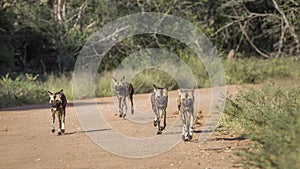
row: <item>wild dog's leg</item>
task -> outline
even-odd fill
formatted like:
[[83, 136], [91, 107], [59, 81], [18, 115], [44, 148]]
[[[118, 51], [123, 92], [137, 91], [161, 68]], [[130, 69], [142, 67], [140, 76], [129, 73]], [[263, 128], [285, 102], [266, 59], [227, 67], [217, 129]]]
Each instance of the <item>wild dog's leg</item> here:
[[53, 134], [55, 132], [55, 128], [54, 124], [55, 120], [55, 111], [51, 110], [52, 114], [51, 126], [51, 130]]
[[190, 119], [191, 115], [190, 112], [186, 112], [186, 117], [185, 115], [186, 119], [186, 140], [184, 141], [188, 141], [190, 137], [189, 132], [190, 134]]
[[160, 125], [160, 119], [162, 114], [162, 110], [160, 109], [158, 109], [157, 112], [157, 117], [156, 121], [157, 125], [157, 134], [161, 134], [162, 132], [162, 127]]
[[156, 108], [152, 107], [155, 114], [154, 123], [153, 122], [154, 126], [155, 128], [157, 126], [158, 116], [158, 111], [157, 113], [158, 110]]
[[61, 130], [63, 134], [65, 131], [65, 109], [63, 109], [62, 114], [62, 118], [61, 116], [62, 120], [62, 123]]
[[58, 114], [59, 126], [58, 131], [58, 135], [61, 135], [62, 133], [61, 129], [62, 125], [62, 113], [60, 109], [58, 112]]
[[162, 116], [164, 119], [164, 126], [160, 128], [162, 129], [160, 130], [164, 130], [166, 126], [166, 110], [163, 110], [163, 115]]
[[129, 98], [131, 103], [131, 114], [134, 114], [133, 101], [133, 96], [134, 90], [132, 86], [132, 90], [129, 94]]
[[188, 132], [189, 140], [191, 140], [193, 136], [193, 131], [194, 117], [194, 113], [192, 112], [190, 112], [189, 128], [189, 134]]
[[158, 130], [157, 134], [161, 134], [159, 132], [159, 128], [160, 124], [158, 123], [160, 123], [159, 110], [155, 107], [154, 106], [152, 107], [155, 114], [154, 124], [155, 125], [153, 126], [158, 128]]
[[182, 126], [183, 124], [182, 129], [182, 140], [186, 141], [187, 132], [187, 128], [186, 124], [187, 126], [186, 112], [184, 111], [183, 110], [181, 114], [182, 120]]
[[131, 95], [130, 94], [129, 98], [131, 105], [131, 114], [134, 114], [133, 101], [133, 96]]
[[121, 118], [123, 113], [122, 112], [122, 98], [118, 98], [119, 106], [119, 117]]
[[157, 126], [157, 134], [162, 134], [162, 131], [160, 125], [160, 118], [158, 118], [157, 122], [156, 120]]
[[159, 124], [157, 123], [159, 119], [157, 114], [155, 112], [154, 124], [153, 122], [154, 126], [155, 127]]
[[124, 110], [123, 114], [123, 118], [125, 118], [128, 108], [126, 101], [126, 97], [123, 97], [123, 106]]
[[[159, 122], [162, 117], [163, 119], [164, 114], [164, 110], [160, 109], [159, 110], [158, 116]], [[162, 130], [162, 128], [159, 124], [159, 130]]]

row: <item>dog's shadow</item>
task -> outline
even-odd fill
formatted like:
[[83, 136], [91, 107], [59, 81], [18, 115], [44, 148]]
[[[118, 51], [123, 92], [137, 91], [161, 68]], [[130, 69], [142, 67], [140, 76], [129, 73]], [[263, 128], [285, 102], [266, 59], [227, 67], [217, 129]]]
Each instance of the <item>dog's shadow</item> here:
[[78, 133], [80, 133], [75, 131], [73, 132], [66, 132], [62, 135], [72, 135]]
[[70, 132], [66, 132], [62, 135], [70, 135], [82, 133], [88, 133], [95, 132], [99, 132], [111, 130], [111, 128], [108, 128], [104, 129], [99, 129], [85, 130], [76, 131]]

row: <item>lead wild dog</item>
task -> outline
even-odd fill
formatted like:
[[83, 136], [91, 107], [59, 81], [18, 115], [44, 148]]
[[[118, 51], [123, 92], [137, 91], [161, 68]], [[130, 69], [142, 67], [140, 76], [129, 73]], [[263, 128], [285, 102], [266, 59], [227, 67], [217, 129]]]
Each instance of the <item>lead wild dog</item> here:
[[112, 78], [112, 79], [114, 83], [114, 93], [116, 96], [118, 100], [119, 115], [120, 119], [121, 117], [125, 118], [127, 111], [128, 107], [126, 102], [126, 98], [130, 98], [129, 99], [131, 103], [131, 114], [134, 114], [133, 102], [133, 98], [134, 90], [133, 86], [131, 83], [123, 81], [125, 80], [125, 76], [124, 76], [120, 79], [122, 80], [118, 80], [113, 77]]
[[192, 139], [193, 135], [194, 114], [194, 89], [179, 89], [179, 94], [177, 104], [178, 102], [178, 109], [181, 114], [182, 122], [183, 126], [182, 127], [182, 140], [186, 141], [190, 141]]
[[53, 134], [55, 131], [54, 123], [55, 121], [55, 116], [57, 116], [59, 124], [58, 129], [58, 135], [60, 135], [65, 132], [65, 118], [67, 101], [66, 97], [63, 92], [63, 89], [62, 89], [58, 92], [53, 93], [49, 91], [48, 90], [49, 97], [50, 95], [50, 100], [49, 102], [51, 106], [52, 117], [51, 124], [51, 130]]
[[[157, 87], [154, 83], [153, 85], [154, 89], [152, 94], [151, 96], [151, 100], [152, 110], [154, 111], [155, 115], [154, 123], [154, 127], [157, 127], [157, 134], [161, 134], [164, 129], [165, 129], [166, 125], [166, 111], [168, 100], [168, 89], [169, 85], [163, 88], [161, 87]], [[162, 127], [160, 123], [161, 118], [163, 118], [163, 122], [164, 124]]]

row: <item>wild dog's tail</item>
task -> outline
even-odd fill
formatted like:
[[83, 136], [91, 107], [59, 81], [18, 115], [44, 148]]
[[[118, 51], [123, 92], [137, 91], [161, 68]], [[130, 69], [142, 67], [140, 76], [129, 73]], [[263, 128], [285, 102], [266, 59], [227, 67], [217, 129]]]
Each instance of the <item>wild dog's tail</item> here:
[[181, 105], [181, 97], [179, 93], [178, 97], [177, 102], [178, 111], [180, 111]]
[[132, 84], [130, 84], [131, 91], [130, 89], [129, 92], [130, 90], [129, 95], [129, 96], [131, 104], [131, 114], [134, 114], [133, 101], [133, 99], [134, 89]]

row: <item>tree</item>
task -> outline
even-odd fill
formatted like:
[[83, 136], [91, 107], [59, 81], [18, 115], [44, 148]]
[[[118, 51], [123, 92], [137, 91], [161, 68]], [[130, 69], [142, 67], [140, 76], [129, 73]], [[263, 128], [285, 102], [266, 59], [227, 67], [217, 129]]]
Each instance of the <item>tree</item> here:
[[[222, 3], [222, 5], [216, 9], [218, 14], [217, 18], [223, 17], [223, 22], [219, 22], [213, 26], [215, 30], [213, 37], [216, 38], [221, 46], [225, 45], [237, 52], [239, 51], [247, 55], [259, 55], [266, 58], [271, 57], [290, 56], [295, 55], [293, 56], [299, 55], [299, 37], [296, 35], [299, 34], [299, 16], [300, 6], [296, 1], [290, 0], [285, 1], [275, 0], [270, 1], [266, 0], [260, 1], [254, 1], [246, 0], [244, 1], [231, 1]], [[251, 48], [247, 47], [250, 43]], [[251, 52], [252, 48], [255, 53]]]
[[[239, 57], [249, 57], [254, 56], [266, 58], [277, 57], [296, 56], [300, 55], [300, 44], [299, 40], [300, 28], [300, 2], [293, 0], [262, 0], [258, 1], [248, 0], [218, 0], [214, 1], [202, 0], [198, 1], [190, 0], [177, 1], [157, 0], [150, 1], [130, 0], [126, 1], [112, 0], [41, 0], [37, 1], [9, 0], [1, 0], [0, 5], [0, 76], [9, 72], [23, 73], [46, 74], [50, 72], [61, 73], [72, 71], [77, 56], [81, 48], [92, 34], [109, 22], [124, 16], [140, 12], [159, 12], [177, 16], [187, 20], [199, 27], [210, 39], [220, 52], [225, 54], [230, 51]], [[187, 46], [172, 38], [156, 34], [144, 34], [127, 38], [113, 47], [104, 58], [105, 65], [101, 65], [100, 69], [110, 70], [117, 66], [127, 55], [142, 48], [152, 47], [168, 49], [187, 59]]]

